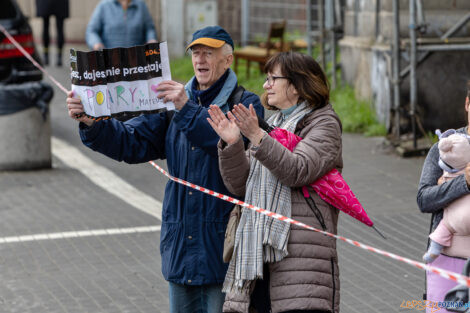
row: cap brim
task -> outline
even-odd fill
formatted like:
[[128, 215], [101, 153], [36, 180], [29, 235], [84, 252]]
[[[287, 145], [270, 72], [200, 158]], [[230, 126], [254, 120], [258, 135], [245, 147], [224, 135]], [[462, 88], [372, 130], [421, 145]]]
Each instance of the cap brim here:
[[218, 48], [222, 47], [225, 43], [225, 41], [211, 38], [198, 38], [189, 44], [186, 48], [186, 50], [190, 49], [193, 46], [199, 44], [207, 46], [214, 48]]

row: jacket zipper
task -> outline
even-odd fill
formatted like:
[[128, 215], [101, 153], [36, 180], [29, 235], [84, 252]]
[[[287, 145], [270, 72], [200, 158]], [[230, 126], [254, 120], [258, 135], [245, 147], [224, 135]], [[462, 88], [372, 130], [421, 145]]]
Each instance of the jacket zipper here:
[[335, 311], [335, 291], [336, 293], [335, 278], [334, 262], [334, 258], [331, 258], [332, 277], [333, 287], [332, 307], [332, 312], [334, 313]]
[[323, 230], [326, 231], [327, 229], [325, 222], [320, 210], [319, 210], [311, 196], [307, 197], [309, 198], [305, 198], [307, 203], [310, 207], [313, 212], [317, 218]]

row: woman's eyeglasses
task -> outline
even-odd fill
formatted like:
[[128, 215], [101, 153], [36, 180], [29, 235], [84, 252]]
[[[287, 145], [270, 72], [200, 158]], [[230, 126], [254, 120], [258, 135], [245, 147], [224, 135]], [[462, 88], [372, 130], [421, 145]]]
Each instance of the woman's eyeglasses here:
[[288, 79], [288, 77], [280, 76], [266, 76], [265, 81], [269, 86], [273, 86], [276, 80], [279, 79]]

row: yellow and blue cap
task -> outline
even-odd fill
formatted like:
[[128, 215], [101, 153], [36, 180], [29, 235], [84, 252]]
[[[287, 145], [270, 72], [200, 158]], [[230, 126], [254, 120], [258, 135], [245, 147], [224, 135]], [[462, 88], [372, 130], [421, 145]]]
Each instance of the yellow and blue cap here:
[[191, 48], [193, 46], [199, 44], [207, 46], [214, 48], [218, 48], [222, 47], [225, 43], [229, 44], [233, 50], [234, 46], [233, 41], [231, 37], [226, 30], [219, 26], [209, 26], [195, 32], [192, 39], [191, 43], [186, 47], [186, 50]]

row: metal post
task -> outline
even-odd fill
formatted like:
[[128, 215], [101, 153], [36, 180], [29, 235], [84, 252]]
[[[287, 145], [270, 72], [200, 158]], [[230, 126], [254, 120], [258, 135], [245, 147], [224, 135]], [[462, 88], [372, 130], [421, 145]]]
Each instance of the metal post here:
[[162, 0], [160, 3], [161, 19], [161, 36], [162, 36], [160, 40], [165, 41], [169, 40], [168, 39], [168, 28], [167, 23], [168, 25], [167, 18], [168, 13], [167, 10], [167, 0]]
[[335, 17], [335, 5], [334, 1], [328, 1], [327, 6], [327, 11], [329, 18], [329, 25], [330, 47], [330, 54], [332, 65], [332, 74], [331, 89], [335, 89], [337, 85], [336, 76], [336, 47], [335, 24], [336, 24]]
[[422, 1], [423, 0], [416, 0], [415, 4], [417, 13], [416, 14], [417, 18], [416, 22], [419, 27], [426, 27], [426, 23], [425, 19], [423, 6]]
[[413, 136], [413, 148], [416, 149], [417, 148], [416, 123], [416, 118], [417, 92], [417, 85], [416, 68], [417, 64], [416, 57], [417, 52], [416, 39], [416, 11], [415, 0], [410, 0], [410, 8], [409, 12], [410, 16], [410, 23], [409, 27], [410, 31], [410, 113], [411, 121]]
[[377, 41], [379, 37], [380, 33], [380, 18], [381, 2], [380, 0], [376, 0], [375, 7], [375, 40]]
[[321, 62], [323, 70], [326, 72], [326, 66], [325, 47], [325, 43], [324, 39], [325, 35], [324, 22], [324, 0], [318, 0], [318, 15], [319, 31], [320, 51]]
[[358, 26], [359, 22], [359, 7], [360, 5], [359, 0], [354, 0], [354, 14], [353, 29], [353, 33], [355, 37], [357, 37], [359, 32]]
[[341, 0], [334, 0], [335, 2], [335, 17], [336, 25], [340, 26], [340, 28], [343, 24], [342, 15], [342, 11]]
[[398, 141], [400, 137], [400, 80], [400, 42], [399, 9], [399, 0], [393, 0], [394, 31], [393, 34], [393, 95], [395, 115], [395, 136]]
[[306, 22], [307, 32], [306, 30], [307, 36], [307, 52], [309, 56], [312, 56], [312, 44], [313, 46], [312, 39], [312, 23], [311, 12], [312, 8], [311, 4], [311, 0], [307, 0], [306, 16], [307, 21]]
[[331, 33], [331, 48], [332, 68], [332, 86], [331, 84], [332, 89], [335, 89], [337, 86], [337, 75], [336, 70], [337, 70], [336, 51], [336, 37], [334, 29]]
[[[464, 26], [467, 24], [470, 19], [470, 13], [469, 13], [463, 17], [452, 27], [443, 35], [439, 38], [443, 40], [444, 40], [451, 37], [452, 36], [457, 32]], [[410, 69], [409, 65], [406, 68], [402, 70], [400, 74], [401, 78], [405, 78], [404, 77], [409, 74]], [[420, 63], [426, 59], [426, 57], [430, 55], [430, 52], [425, 52], [423, 54], [418, 62]]]
[[440, 51], [466, 51], [470, 50], [470, 44], [435, 44], [433, 45], [426, 45], [418, 46], [417, 49], [418, 52], [423, 51], [427, 52]]
[[250, 25], [250, 0], [242, 0], [241, 17], [241, 32], [242, 46], [246, 46], [247, 45], [249, 41]]

